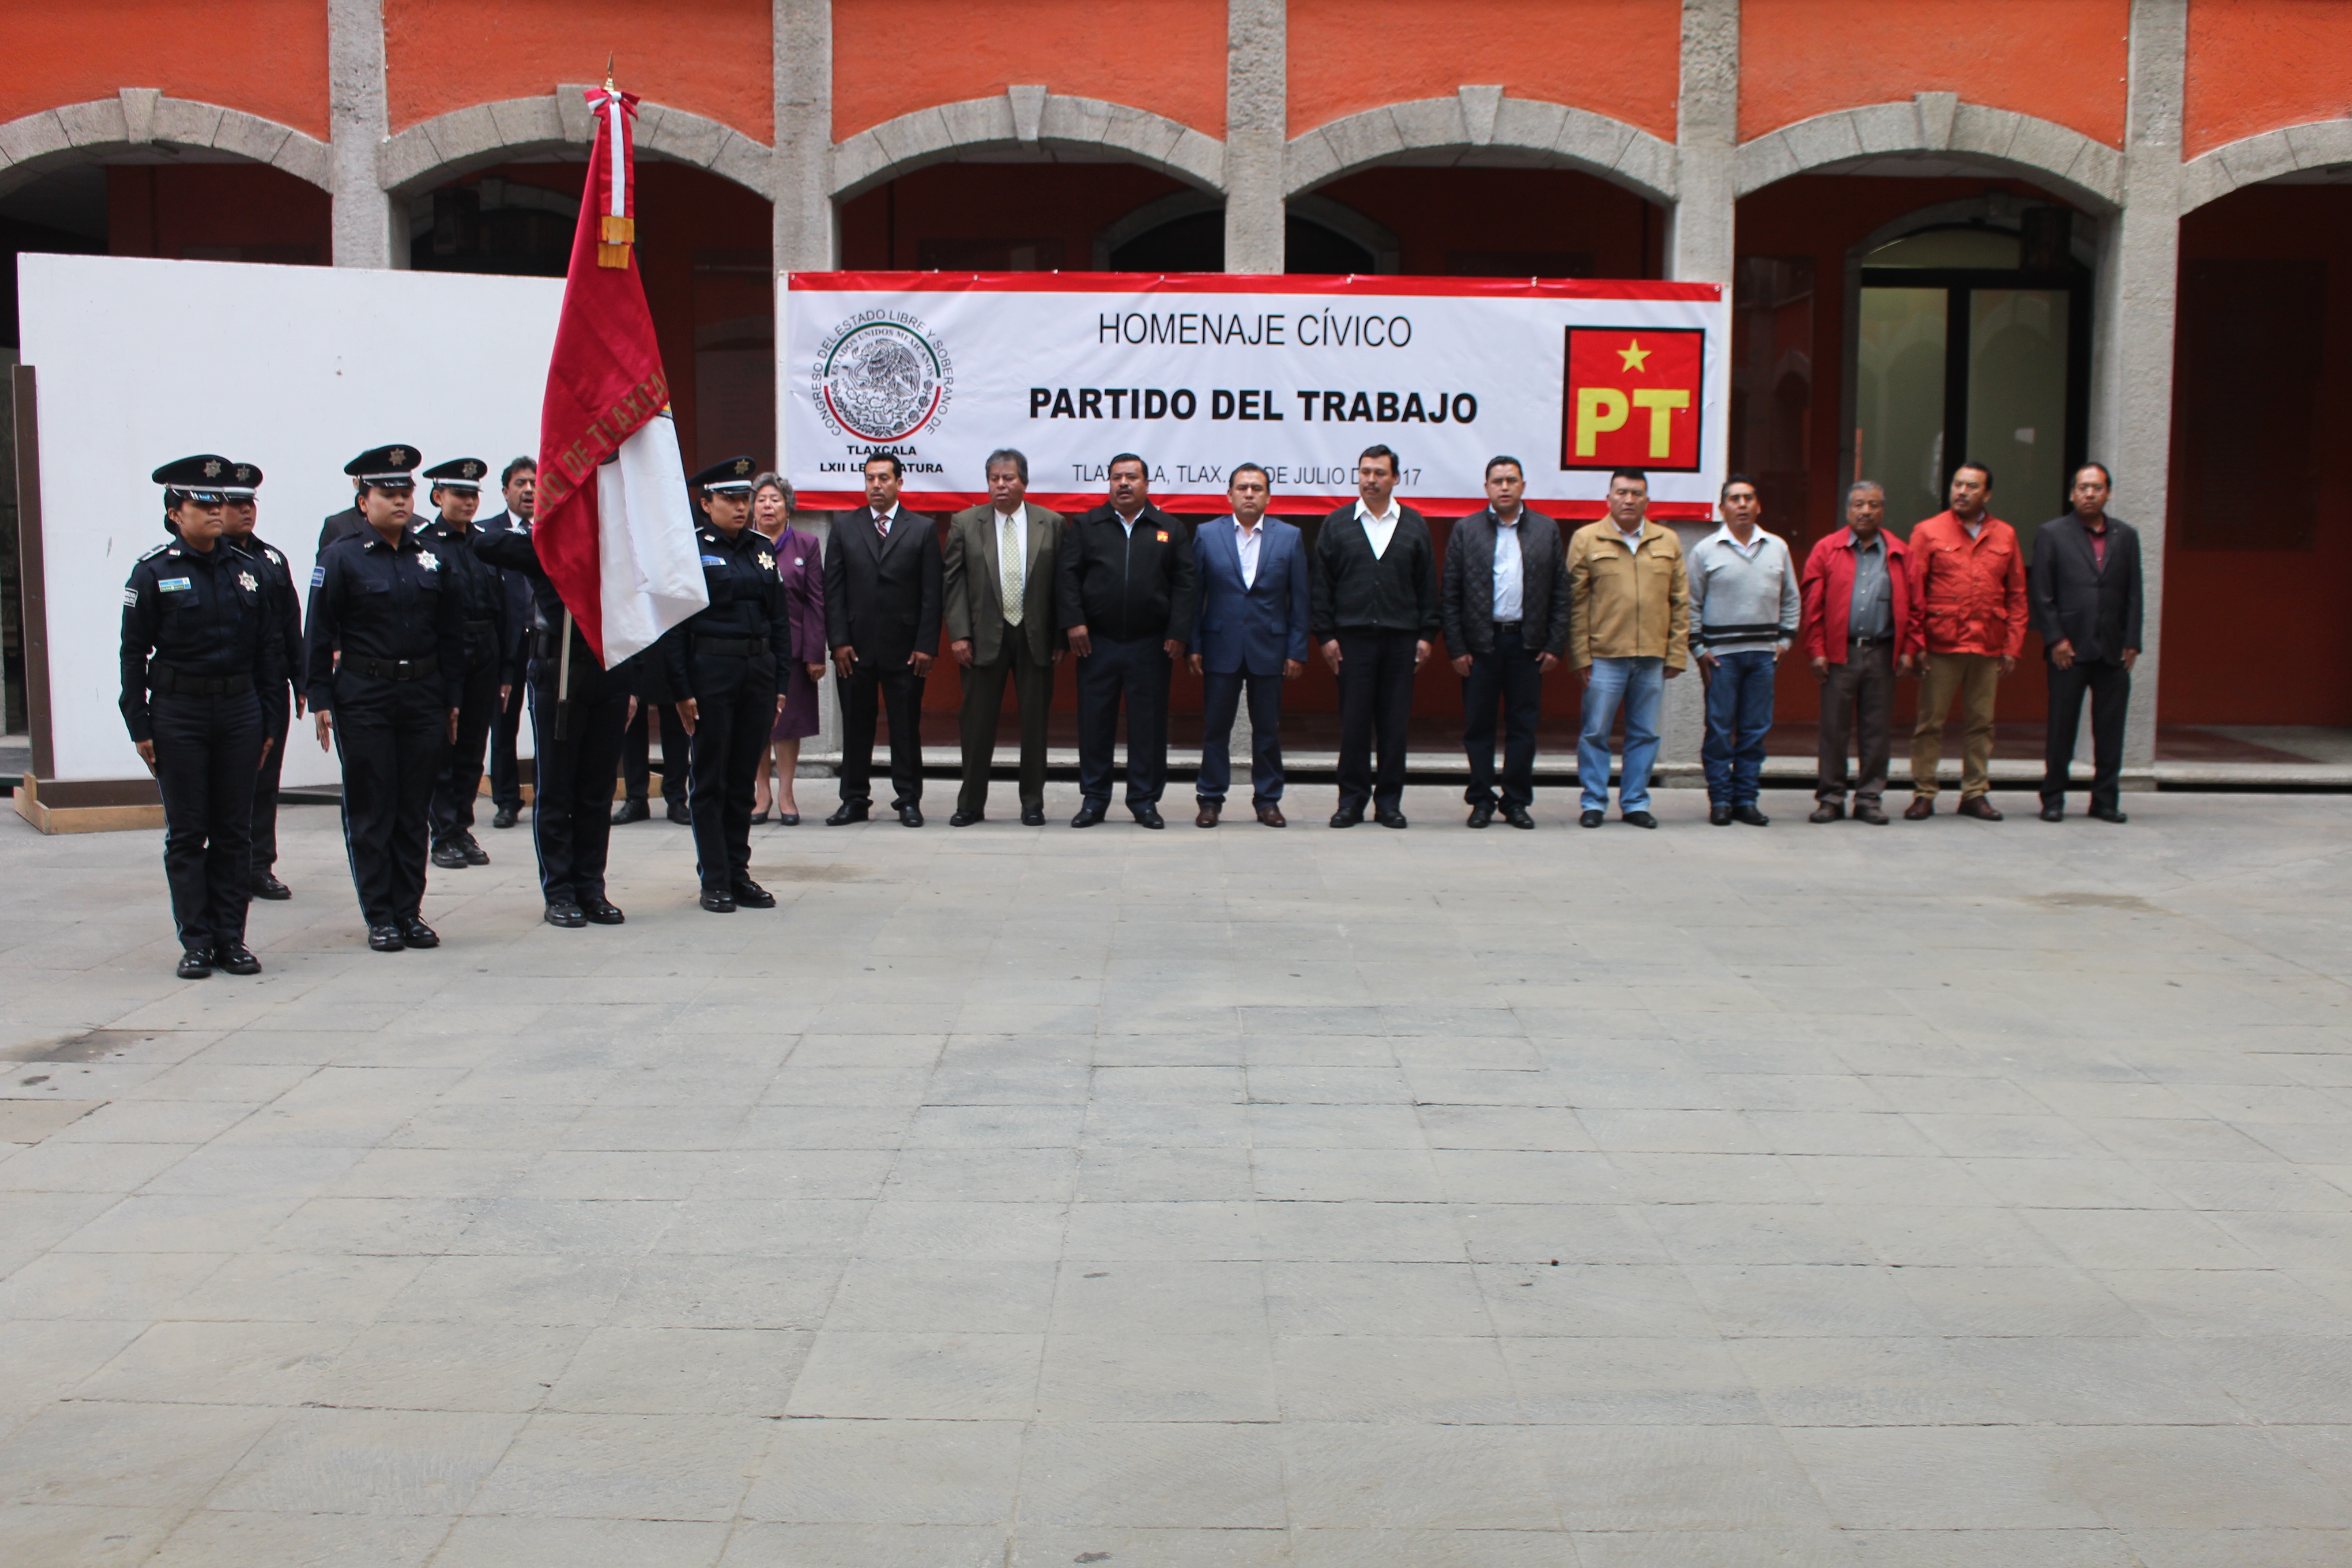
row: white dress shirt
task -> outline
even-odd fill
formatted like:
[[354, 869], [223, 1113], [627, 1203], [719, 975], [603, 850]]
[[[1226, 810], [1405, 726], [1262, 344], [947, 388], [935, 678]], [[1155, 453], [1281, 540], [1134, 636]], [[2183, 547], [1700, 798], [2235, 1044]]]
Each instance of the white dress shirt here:
[[1361, 523], [1376, 560], [1382, 556], [1394, 532], [1401, 510], [1392, 499], [1385, 517], [1375, 517], [1370, 511], [1367, 503], [1359, 499], [1354, 513]]
[[1236, 542], [1242, 578], [1245, 590], [1253, 588], [1257, 569], [1264, 528], [1263, 521], [1255, 528], [1243, 528], [1237, 517], [1230, 519], [1236, 528]]
[[1126, 535], [1131, 540], [1132, 533], [1140, 517], [1140, 508], [1132, 519], [1121, 513], [1114, 508], [1114, 518], [1119, 521]]
[[1496, 516], [1493, 567], [1493, 619], [1499, 624], [1514, 623], [1522, 619], [1523, 567], [1521, 561], [1518, 524], [1525, 515], [1524, 509], [1507, 522]]
[[899, 509], [896, 503], [886, 512], [873, 513], [875, 523], [878, 533], [886, 533], [895, 526], [895, 521]]
[[[1643, 536], [1646, 531], [1646, 521], [1638, 524], [1631, 533], [1620, 529], [1614, 529], [1630, 552], [1638, 552]], [[1612, 521], [1612, 529], [1616, 528]]]

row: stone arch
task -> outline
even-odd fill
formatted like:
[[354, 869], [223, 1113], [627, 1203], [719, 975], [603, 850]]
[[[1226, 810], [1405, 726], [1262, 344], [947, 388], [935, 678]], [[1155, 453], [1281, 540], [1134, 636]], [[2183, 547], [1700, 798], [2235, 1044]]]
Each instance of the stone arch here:
[[2179, 211], [2184, 215], [2236, 190], [2284, 176], [2352, 162], [2352, 121], [2340, 119], [2290, 126], [2242, 139], [2200, 155], [2183, 165]]
[[2053, 187], [2075, 203], [2105, 216], [2120, 209], [2123, 193], [2123, 154], [2067, 127], [2031, 116], [1962, 101], [1953, 92], [1917, 93], [1913, 100], [1843, 110], [1795, 122], [1741, 144], [1735, 154], [1735, 194], [1740, 197], [1801, 173], [1853, 167], [1878, 158], [1913, 158], [2021, 174]]
[[1014, 85], [1002, 96], [965, 100], [910, 112], [866, 130], [836, 144], [832, 151], [829, 195], [842, 202], [907, 172], [976, 151], [1026, 153], [1045, 162], [1066, 151], [1096, 161], [1114, 160], [1148, 166], [1202, 191], [1222, 194], [1224, 188], [1224, 142], [1150, 111], [1089, 98], [1052, 93], [1045, 87]]
[[[549, 94], [476, 104], [423, 121], [384, 140], [376, 152], [379, 183], [386, 192], [404, 196], [479, 168], [521, 157], [583, 149], [593, 139], [591, 114], [581, 87], [566, 85]], [[766, 198], [770, 198], [772, 149], [712, 119], [647, 100], [638, 105], [636, 145], [642, 154], [702, 168]]]
[[1290, 140], [1285, 151], [1285, 195], [1294, 198], [1356, 170], [1383, 164], [1490, 164], [1566, 167], [1593, 174], [1663, 206], [1675, 202], [1677, 163], [1675, 145], [1624, 122], [1587, 110], [1539, 100], [1509, 98], [1499, 86], [1463, 86], [1454, 97], [1402, 101], [1333, 121]]
[[0, 125], [0, 195], [11, 191], [58, 167], [145, 147], [169, 146], [217, 152], [280, 170], [326, 191], [333, 188], [329, 144], [286, 125], [226, 106], [170, 97], [154, 89], [122, 88], [115, 97], [52, 108]]

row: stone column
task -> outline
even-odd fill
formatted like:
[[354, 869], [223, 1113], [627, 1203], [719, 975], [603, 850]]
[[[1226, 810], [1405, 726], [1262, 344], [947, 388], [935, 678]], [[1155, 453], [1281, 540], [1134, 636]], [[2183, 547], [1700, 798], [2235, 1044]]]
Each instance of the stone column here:
[[[831, 0], [774, 0], [772, 11], [773, 137], [772, 176], [773, 266], [777, 273], [777, 449], [780, 466], [785, 461], [784, 419], [788, 405], [789, 375], [782, 338], [786, 301], [782, 275], [792, 270], [828, 270], [838, 265], [838, 218], [830, 193], [833, 139]], [[830, 775], [840, 754], [841, 730], [835, 679], [829, 671], [819, 686], [820, 731], [803, 744], [803, 772], [820, 776]], [[830, 516], [823, 513], [794, 513], [792, 525], [829, 549]]]
[[[2133, 0], [2122, 208], [2101, 225], [2088, 453], [2115, 471], [2113, 510], [2141, 531], [2146, 589], [2144, 647], [2135, 673], [2126, 740], [2126, 768], [2147, 771], [2154, 763], [2172, 405], [2188, 0]], [[2077, 755], [2089, 757], [2086, 739]]]
[[1248, 273], [1284, 272], [1286, 211], [1284, 165], [1286, 139], [1286, 0], [1229, 0], [1228, 93], [1224, 158], [1226, 271]]
[[339, 267], [398, 268], [406, 265], [407, 237], [404, 213], [382, 187], [378, 169], [378, 151], [389, 134], [382, 0], [329, 0], [330, 131], [333, 186], [331, 224], [332, 264]]
[[[1738, 133], [1740, 0], [1683, 0], [1675, 201], [1668, 218], [1666, 250], [1668, 275], [1676, 279], [1730, 283], [1733, 277], [1736, 199], [1733, 170]], [[1696, 765], [1704, 735], [1704, 688], [1694, 658], [1693, 668], [1668, 684], [1662, 719], [1661, 761], [1673, 764]], [[1712, 523], [1675, 524], [1686, 552], [1713, 528]], [[1698, 776], [1678, 769], [1668, 783], [1694, 784]]]

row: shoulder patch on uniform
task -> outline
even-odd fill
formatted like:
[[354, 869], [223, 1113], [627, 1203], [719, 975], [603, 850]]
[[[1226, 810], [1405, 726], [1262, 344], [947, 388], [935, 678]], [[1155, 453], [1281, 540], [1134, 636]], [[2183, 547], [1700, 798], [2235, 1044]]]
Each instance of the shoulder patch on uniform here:
[[139, 593], [136, 587], [131, 586], [126, 586], [123, 591], [123, 603], [126, 607], [136, 607], [139, 602]]
[[323, 585], [326, 578], [326, 570], [322, 563], [315, 566], [310, 578], [310, 586], [314, 588]]
[[284, 558], [273, 549], [265, 548], [263, 553], [272, 563], [282, 567], [285, 563]]
[[169, 541], [155, 544], [137, 557], [142, 561], [148, 560], [163, 553], [172, 547]]

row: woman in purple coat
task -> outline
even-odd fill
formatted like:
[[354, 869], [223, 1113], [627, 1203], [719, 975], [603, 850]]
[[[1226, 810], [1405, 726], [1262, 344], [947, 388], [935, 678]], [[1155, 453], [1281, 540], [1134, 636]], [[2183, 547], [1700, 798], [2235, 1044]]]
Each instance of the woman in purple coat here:
[[794, 775], [803, 738], [816, 733], [819, 726], [818, 685], [825, 671], [825, 620], [823, 592], [822, 552], [819, 542], [791, 528], [788, 520], [793, 500], [790, 487], [774, 473], [762, 473], [753, 482], [753, 526], [773, 542], [778, 571], [785, 585], [792, 624], [793, 647], [778, 655], [788, 673], [789, 687], [772, 733], [771, 758], [763, 758], [755, 785], [752, 823], [767, 821], [771, 800], [769, 761], [775, 768], [774, 804], [781, 826], [797, 826], [801, 820], [794, 794]]

